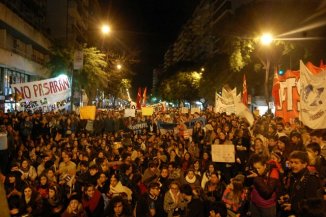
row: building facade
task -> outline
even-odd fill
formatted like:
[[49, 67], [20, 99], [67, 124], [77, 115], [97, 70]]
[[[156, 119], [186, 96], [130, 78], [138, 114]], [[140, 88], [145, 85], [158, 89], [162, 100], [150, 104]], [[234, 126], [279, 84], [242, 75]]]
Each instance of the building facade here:
[[15, 98], [12, 94], [11, 89], [11, 84], [16, 83], [22, 83], [49, 77], [49, 73], [44, 66], [49, 56], [49, 49], [51, 46], [51, 42], [44, 34], [44, 10], [37, 12], [40, 14], [36, 16], [31, 15], [35, 12], [35, 7], [41, 10], [44, 2], [42, 1], [25, 1], [32, 5], [23, 4], [24, 1], [11, 1], [9, 0], [0, 2], [0, 109], [4, 111], [13, 110], [15, 105]]

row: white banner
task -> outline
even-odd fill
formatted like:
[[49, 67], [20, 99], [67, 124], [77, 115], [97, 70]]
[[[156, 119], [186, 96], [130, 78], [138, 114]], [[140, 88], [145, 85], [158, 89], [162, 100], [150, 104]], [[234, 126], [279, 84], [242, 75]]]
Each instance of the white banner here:
[[18, 103], [17, 110], [20, 111], [29, 111], [33, 112], [38, 110], [42, 110], [43, 112], [47, 112], [60, 109], [66, 108], [70, 105], [71, 87], [68, 77], [64, 75], [62, 75], [55, 78], [48, 79], [31, 82], [15, 84], [11, 84], [12, 91], [15, 95], [16, 103]]
[[313, 73], [301, 60], [300, 62], [300, 113], [299, 115], [300, 119], [304, 124], [313, 129], [325, 129], [326, 127], [326, 69], [319, 69], [318, 72]]

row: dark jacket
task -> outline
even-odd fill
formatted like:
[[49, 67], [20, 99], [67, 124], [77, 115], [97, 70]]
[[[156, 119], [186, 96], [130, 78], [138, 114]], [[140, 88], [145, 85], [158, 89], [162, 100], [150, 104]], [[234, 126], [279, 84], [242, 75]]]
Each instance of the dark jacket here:
[[295, 174], [290, 174], [290, 180], [288, 192], [290, 197], [291, 208], [294, 213], [298, 215], [300, 201], [306, 199], [319, 197], [322, 198], [321, 188], [322, 190], [322, 188], [320, 179], [317, 173], [311, 172], [306, 168]]

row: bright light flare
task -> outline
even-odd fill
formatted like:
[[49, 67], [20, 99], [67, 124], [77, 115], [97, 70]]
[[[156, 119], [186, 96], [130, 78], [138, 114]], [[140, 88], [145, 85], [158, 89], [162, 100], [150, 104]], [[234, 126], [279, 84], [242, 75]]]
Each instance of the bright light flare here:
[[123, 65], [118, 64], [117, 67], [118, 70], [121, 70], [122, 66]]
[[106, 25], [103, 25], [101, 28], [102, 33], [104, 34], [108, 34], [112, 31], [111, 30], [110, 26]]
[[269, 33], [266, 33], [262, 35], [260, 39], [261, 43], [264, 45], [269, 45], [271, 44], [273, 40], [273, 36]]

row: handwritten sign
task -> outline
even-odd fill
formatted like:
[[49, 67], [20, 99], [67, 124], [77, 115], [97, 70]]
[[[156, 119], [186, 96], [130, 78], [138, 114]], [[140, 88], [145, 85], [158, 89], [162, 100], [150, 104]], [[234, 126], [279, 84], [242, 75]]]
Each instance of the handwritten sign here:
[[70, 101], [71, 89], [69, 80], [67, 76], [62, 75], [55, 78], [40, 80], [31, 82], [12, 84], [11, 86], [14, 97], [15, 95], [16, 103], [18, 104], [16, 109], [20, 111], [33, 111], [41, 110], [45, 112], [66, 108], [70, 105]]
[[136, 110], [135, 109], [131, 109], [127, 108], [124, 110], [124, 117], [135, 117], [135, 114]]
[[96, 110], [96, 106], [83, 106], [85, 107], [81, 107], [80, 110], [80, 119], [84, 119], [95, 120]]
[[214, 162], [218, 162], [233, 163], [235, 162], [235, 150], [234, 145], [213, 145], [211, 146], [212, 148], [211, 153], [212, 157], [212, 161]]
[[142, 107], [142, 116], [152, 116], [154, 111], [154, 108], [152, 107]]

